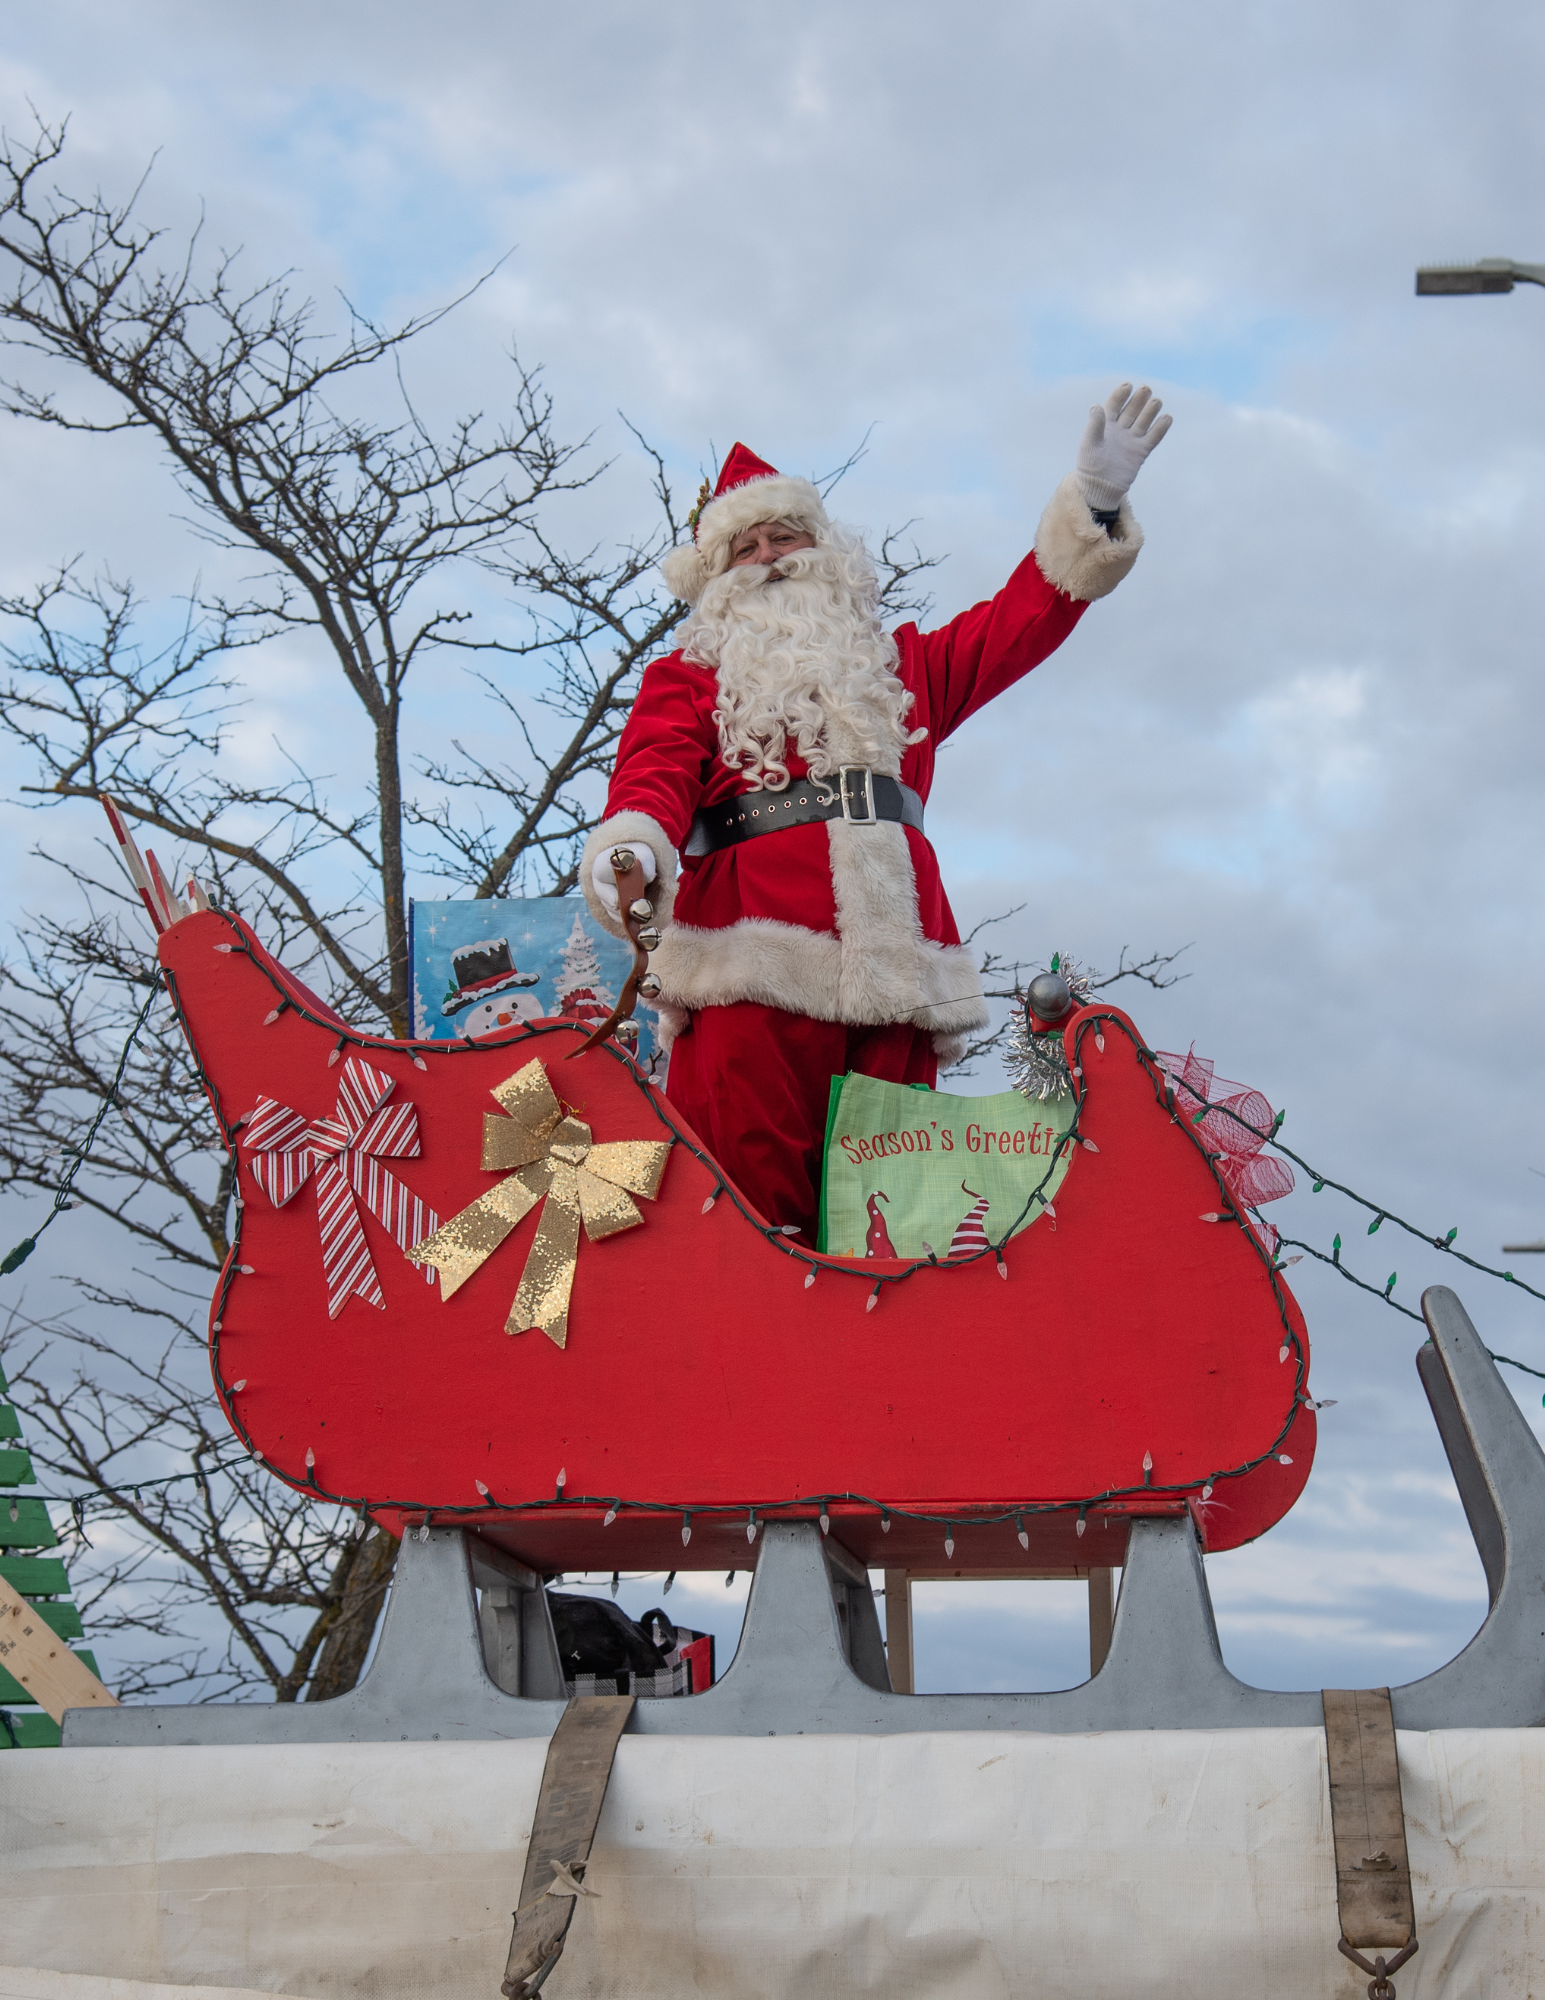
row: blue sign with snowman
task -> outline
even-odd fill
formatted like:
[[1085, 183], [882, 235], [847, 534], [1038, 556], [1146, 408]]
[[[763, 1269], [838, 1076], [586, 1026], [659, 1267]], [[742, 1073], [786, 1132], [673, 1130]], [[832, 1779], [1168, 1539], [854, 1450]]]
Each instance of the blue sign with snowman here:
[[[418, 1039], [476, 1041], [501, 1034], [519, 1022], [564, 1019], [592, 1029], [609, 1016], [633, 963], [632, 949], [599, 927], [579, 897], [409, 903], [409, 943], [413, 985], [413, 1033]], [[662, 1069], [655, 1015], [641, 1003], [635, 1012], [640, 1028], [638, 1059], [653, 1074]]]

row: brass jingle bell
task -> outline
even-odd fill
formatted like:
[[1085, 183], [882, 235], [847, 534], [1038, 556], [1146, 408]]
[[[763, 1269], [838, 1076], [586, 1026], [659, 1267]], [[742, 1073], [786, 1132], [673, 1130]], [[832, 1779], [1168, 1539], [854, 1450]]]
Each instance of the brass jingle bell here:
[[640, 923], [647, 923], [653, 916], [653, 908], [647, 898], [640, 897], [629, 904], [628, 915]]
[[632, 850], [624, 847], [618, 847], [611, 852], [610, 865], [617, 874], [625, 875], [634, 867], [636, 858]]
[[636, 990], [641, 997], [652, 1000], [658, 997], [662, 990], [662, 984], [658, 976], [648, 971], [638, 982]]
[[659, 948], [661, 941], [660, 932], [652, 924], [639, 930], [637, 934], [637, 945], [647, 953], [651, 953]]

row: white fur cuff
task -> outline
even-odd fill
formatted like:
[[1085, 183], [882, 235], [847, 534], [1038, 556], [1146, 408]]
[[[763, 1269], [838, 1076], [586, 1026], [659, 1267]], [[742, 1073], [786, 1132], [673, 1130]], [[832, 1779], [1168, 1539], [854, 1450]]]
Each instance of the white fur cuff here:
[[596, 896], [592, 879], [592, 865], [599, 856], [621, 843], [636, 842], [649, 845], [654, 855], [658, 871], [654, 892], [656, 923], [663, 924], [669, 920], [674, 906], [678, 879], [674, 846], [660, 825], [651, 815], [637, 811], [623, 811], [603, 821], [590, 835], [583, 850], [580, 865], [580, 886], [592, 914], [610, 934], [626, 939], [624, 925]]
[[1119, 518], [1110, 532], [1094, 520], [1079, 487], [1077, 474], [1070, 474], [1057, 488], [1040, 521], [1034, 544], [1037, 561], [1047, 581], [1076, 601], [1091, 602], [1111, 592], [1132, 567], [1143, 544], [1143, 536], [1126, 499], [1121, 502]]

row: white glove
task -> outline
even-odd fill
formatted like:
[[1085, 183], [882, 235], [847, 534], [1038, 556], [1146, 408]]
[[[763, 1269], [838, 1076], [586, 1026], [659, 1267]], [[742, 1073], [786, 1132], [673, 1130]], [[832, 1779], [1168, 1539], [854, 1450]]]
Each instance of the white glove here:
[[[610, 858], [613, 848], [608, 848], [598, 855], [592, 864], [592, 884], [598, 898], [610, 913], [620, 919], [620, 907], [615, 874], [612, 868]], [[646, 885], [656, 880], [657, 866], [654, 854], [649, 846], [637, 840], [629, 839], [615, 843], [631, 850], [640, 863]]]
[[1081, 494], [1089, 508], [1105, 512], [1117, 510], [1144, 461], [1171, 427], [1172, 417], [1159, 415], [1161, 404], [1145, 385], [1133, 393], [1130, 382], [1113, 389], [1104, 406], [1094, 405], [1077, 454], [1076, 469]]

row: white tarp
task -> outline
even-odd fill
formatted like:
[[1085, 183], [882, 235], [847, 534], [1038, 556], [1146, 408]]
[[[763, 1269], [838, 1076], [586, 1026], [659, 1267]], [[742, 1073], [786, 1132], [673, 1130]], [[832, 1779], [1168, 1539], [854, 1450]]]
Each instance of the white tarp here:
[[[894, 2000], [1135, 2000], [1235, 2000], [1239, 1994], [1358, 2000], [1367, 1983], [1340, 1956], [1322, 1735], [1313, 1729], [1055, 1736], [999, 1733], [622, 1740], [589, 1875], [601, 1898], [581, 1902], [549, 2000], [837, 2000], [873, 1992]], [[496, 2000], [546, 1744], [538, 1742], [8, 1752], [0, 1766], [0, 2000], [173, 2000], [132, 1985], [261, 1990], [313, 2000]], [[1545, 1993], [1545, 1732], [1473, 1731], [1399, 1737], [1421, 1952], [1397, 1977], [1402, 2000], [1490, 2000]], [[55, 1984], [29, 1967], [92, 1976]]]

